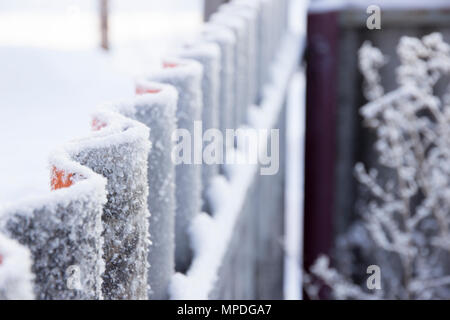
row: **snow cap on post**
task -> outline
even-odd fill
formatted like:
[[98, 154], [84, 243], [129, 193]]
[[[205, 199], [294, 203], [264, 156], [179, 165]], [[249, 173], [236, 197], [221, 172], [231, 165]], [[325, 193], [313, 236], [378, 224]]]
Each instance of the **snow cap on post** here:
[[151, 129], [150, 141], [152, 145], [152, 149], [148, 156], [148, 177], [149, 191], [147, 203], [150, 214], [149, 231], [151, 243], [149, 249], [148, 260], [150, 265], [148, 275], [148, 283], [150, 287], [149, 299], [168, 299], [167, 291], [171, 278], [175, 271], [175, 167], [171, 157], [173, 146], [172, 135], [176, 128], [176, 111], [178, 96], [176, 89], [172, 86], [140, 79], [136, 84], [136, 92], [141, 95], [130, 101], [118, 104], [114, 104], [109, 107], [123, 115], [143, 123]]
[[[214, 129], [218, 130], [219, 126], [219, 92], [220, 70], [220, 47], [214, 43], [209, 43], [202, 41], [192, 41], [184, 44], [177, 52], [177, 55], [182, 58], [195, 60], [202, 64], [203, 68], [202, 89], [203, 110], [202, 111], [202, 134], [209, 129]], [[219, 173], [219, 164], [213, 164], [203, 163], [202, 168], [202, 185], [203, 211], [210, 212], [208, 204], [205, 200], [205, 193], [208, 188], [212, 178]], [[203, 141], [203, 151], [210, 143], [216, 143], [216, 141]]]
[[0, 300], [29, 300], [34, 299], [33, 286], [33, 282], [34, 276], [31, 271], [31, 259], [29, 250], [15, 241], [11, 240], [0, 234]]
[[[162, 69], [155, 71], [147, 76], [148, 80], [160, 82], [173, 85], [179, 93], [176, 116], [179, 129], [187, 131], [194, 140], [194, 121], [200, 121], [202, 118], [202, 94], [201, 85], [203, 73], [203, 66], [197, 62], [192, 60], [172, 58], [164, 60]], [[182, 163], [176, 165], [176, 215], [175, 250], [176, 260], [175, 267], [177, 271], [185, 271], [188, 267], [191, 261], [192, 255], [188, 233], [189, 226], [194, 216], [200, 212], [201, 208], [201, 194], [202, 190], [201, 181], [201, 167], [193, 162], [191, 157], [190, 164]], [[192, 143], [193, 148], [192, 157], [201, 152], [201, 144]]]
[[147, 299], [147, 281], [148, 263], [147, 259], [149, 242], [148, 223], [149, 214], [147, 206], [148, 187], [147, 178], [147, 160], [151, 145], [149, 141], [149, 130], [145, 125], [127, 118], [115, 112], [99, 111], [92, 116], [98, 122], [106, 125], [94, 133], [84, 142], [86, 147], [74, 156], [77, 161], [107, 178], [107, 186], [108, 200], [103, 209], [102, 219], [103, 227], [105, 270], [103, 277], [102, 291], [105, 299]]

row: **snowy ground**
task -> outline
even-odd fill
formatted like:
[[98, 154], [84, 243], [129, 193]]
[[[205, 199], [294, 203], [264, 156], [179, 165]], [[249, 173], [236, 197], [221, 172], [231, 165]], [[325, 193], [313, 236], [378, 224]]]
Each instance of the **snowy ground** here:
[[15, 202], [25, 197], [49, 191], [49, 171], [47, 165], [47, 157], [54, 148], [72, 139], [85, 135], [89, 132], [90, 114], [99, 103], [130, 98], [134, 95], [134, 76], [141, 74], [158, 62], [162, 54], [178, 40], [191, 35], [201, 24], [202, 9], [200, 0], [185, 1], [181, 0], [169, 0], [164, 2], [153, 0], [111, 0], [110, 38], [112, 49], [107, 55], [98, 49], [99, 38], [96, 0], [20, 0], [0, 3], [0, 178], [0, 205], [6, 202]]
[[91, 51], [79, 52], [62, 52], [33, 48], [0, 47], [1, 74], [0, 79], [0, 126], [1, 130], [0, 141], [1, 150], [0, 165], [0, 202], [20, 200], [17, 198], [49, 190], [49, 170], [47, 170], [47, 156], [56, 147], [71, 139], [89, 133], [89, 115], [99, 103], [110, 100], [132, 97], [134, 92], [132, 79], [120, 75], [112, 69], [109, 59], [100, 52]]

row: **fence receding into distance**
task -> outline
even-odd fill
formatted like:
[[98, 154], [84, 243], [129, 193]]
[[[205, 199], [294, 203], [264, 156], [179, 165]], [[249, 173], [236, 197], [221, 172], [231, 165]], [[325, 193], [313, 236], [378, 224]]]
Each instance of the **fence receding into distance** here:
[[[137, 81], [135, 99], [101, 106], [92, 116], [92, 133], [88, 137], [71, 142], [50, 156], [52, 192], [39, 198], [34, 198], [0, 209], [0, 259], [0, 298], [75, 299], [283, 299], [284, 229], [286, 98], [291, 77], [297, 71], [303, 47], [303, 36], [292, 31], [288, 26], [289, 0], [235, 0], [221, 6], [205, 25], [196, 39], [181, 46], [165, 59], [160, 69]], [[172, 157], [175, 142], [172, 138], [175, 129], [184, 129], [194, 137], [195, 121], [202, 121], [203, 131], [216, 128], [225, 135], [226, 129], [278, 129], [278, 136], [269, 136], [258, 140], [258, 149], [265, 154], [279, 154], [279, 167], [275, 174], [261, 175], [265, 164], [175, 164]], [[247, 157], [246, 151], [232, 141], [223, 148], [224, 156]]]

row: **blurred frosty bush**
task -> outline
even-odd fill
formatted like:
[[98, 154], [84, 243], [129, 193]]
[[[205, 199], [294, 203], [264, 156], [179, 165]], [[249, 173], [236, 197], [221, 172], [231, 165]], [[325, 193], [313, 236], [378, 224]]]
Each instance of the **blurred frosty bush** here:
[[[321, 256], [310, 270], [311, 274], [306, 277], [306, 288], [311, 298], [318, 294], [319, 288], [316, 279], [330, 287], [333, 297], [340, 299], [450, 299], [450, 100], [448, 95], [438, 96], [434, 87], [440, 79], [450, 74], [450, 47], [437, 32], [421, 38], [402, 37], [397, 48], [400, 64], [397, 70], [398, 89], [385, 94], [380, 82], [379, 68], [385, 64], [386, 60], [382, 53], [368, 42], [364, 43], [359, 52], [359, 67], [365, 79], [364, 95], [370, 102], [360, 109], [365, 124], [376, 132], [377, 140], [375, 144], [380, 167], [388, 168], [393, 175], [380, 175], [377, 169], [367, 170], [361, 162], [355, 165], [355, 174], [358, 180], [372, 195], [365, 204], [361, 220], [351, 227], [349, 232], [338, 239], [337, 245], [341, 263], [340, 272], [329, 267], [329, 257]], [[361, 261], [381, 266], [382, 290], [369, 291], [366, 286], [366, 280], [361, 273], [368, 266], [361, 266]]]

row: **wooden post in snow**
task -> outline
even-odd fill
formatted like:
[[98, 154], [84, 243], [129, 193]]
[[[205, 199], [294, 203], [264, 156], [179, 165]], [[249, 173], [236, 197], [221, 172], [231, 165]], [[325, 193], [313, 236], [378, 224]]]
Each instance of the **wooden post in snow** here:
[[108, 50], [109, 49], [108, 28], [109, 30], [108, 19], [109, 9], [108, 7], [109, 1], [107, 0], [100, 0], [100, 16], [101, 46], [104, 50]]

